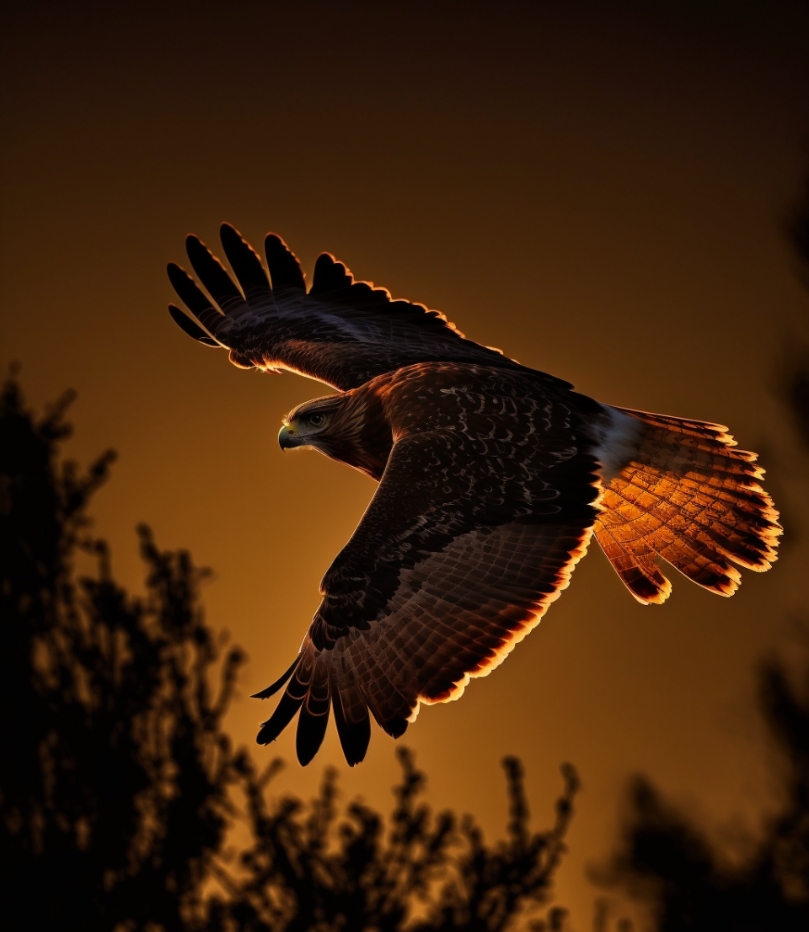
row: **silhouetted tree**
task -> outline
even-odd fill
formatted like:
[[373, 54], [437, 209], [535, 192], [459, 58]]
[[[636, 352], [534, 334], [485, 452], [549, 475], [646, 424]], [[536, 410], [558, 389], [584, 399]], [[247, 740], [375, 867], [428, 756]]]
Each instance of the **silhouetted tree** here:
[[[146, 528], [138, 529], [147, 575], [145, 597], [133, 598], [113, 580], [106, 546], [89, 536], [86, 509], [91, 495], [106, 478], [112, 455], [107, 452], [82, 476], [73, 463], [58, 463], [57, 446], [70, 432], [62, 417], [71, 397], [66, 396], [38, 422], [24, 409], [17, 384], [8, 382], [0, 400], [0, 612], [2, 759], [2, 843], [6, 908], [15, 910], [24, 928], [112, 929], [125, 918], [134, 929], [152, 922], [165, 929], [195, 928], [204, 918], [202, 895], [212, 856], [220, 849], [228, 818], [227, 786], [235, 779], [235, 755], [221, 725], [241, 656], [232, 648], [221, 664], [218, 695], [212, 692], [210, 678], [221, 653], [204, 624], [196, 596], [201, 575], [185, 553], [160, 553]], [[96, 564], [92, 575], [76, 580], [76, 558], [83, 554]]]
[[[338, 812], [335, 772], [327, 771], [318, 797], [310, 803], [271, 794], [277, 760], [259, 773], [247, 752], [235, 749], [221, 726], [243, 656], [214, 638], [204, 622], [198, 591], [204, 575], [185, 552], [160, 552], [146, 527], [138, 528], [146, 575], [145, 594], [135, 597], [114, 581], [107, 546], [91, 535], [86, 511], [92, 494], [107, 477], [112, 454], [105, 454], [84, 473], [59, 458], [59, 445], [71, 432], [64, 418], [69, 395], [39, 420], [25, 408], [17, 382], [10, 378], [0, 397], [0, 690], [0, 851], [3, 857], [4, 928], [80, 930], [272, 930], [276, 932], [434, 930], [464, 929], [497, 932], [516, 926], [561, 931], [565, 910], [547, 908], [578, 783], [572, 767], [563, 767], [564, 787], [551, 830], [532, 833], [519, 761], [504, 761], [511, 811], [505, 840], [488, 846], [473, 818], [434, 812], [423, 802], [425, 778], [406, 749], [398, 751], [403, 773], [389, 820], [357, 801]], [[240, 856], [228, 856], [228, 831], [240, 818], [250, 837]]]
[[402, 747], [398, 752], [404, 779], [394, 790], [396, 805], [386, 825], [376, 812], [359, 802], [352, 802], [340, 818], [335, 803], [336, 773], [327, 770], [318, 799], [310, 807], [293, 798], [269, 801], [264, 788], [278, 764], [274, 763], [259, 777], [248, 760], [248, 809], [253, 841], [240, 857], [241, 881], [237, 888], [228, 877], [224, 882], [232, 897], [216, 903], [215, 911], [223, 928], [252, 930], [376, 930], [390, 932], [406, 927], [417, 932], [460, 929], [488, 932], [512, 927], [516, 916], [536, 930], [561, 928], [563, 909], [552, 910], [547, 919], [537, 919], [537, 911], [549, 901], [552, 880], [564, 851], [563, 839], [572, 815], [572, 800], [579, 782], [571, 766], [562, 767], [566, 788], [557, 803], [556, 824], [547, 833], [531, 833], [520, 762], [510, 757], [504, 761], [510, 805], [506, 840], [487, 847], [474, 819], [445, 812], [435, 815], [421, 799], [426, 777], [415, 766], [411, 752]]
[[634, 778], [629, 793], [629, 808], [621, 844], [600, 880], [623, 890], [649, 907], [657, 932], [715, 932], [722, 929], [731, 932], [804, 932], [809, 926], [809, 667], [803, 690], [794, 687], [780, 662], [773, 660], [763, 665], [759, 675], [759, 707], [781, 754], [784, 802], [779, 812], [767, 820], [757, 840], [748, 839], [747, 854], [732, 862], [692, 819], [667, 801], [646, 777]]

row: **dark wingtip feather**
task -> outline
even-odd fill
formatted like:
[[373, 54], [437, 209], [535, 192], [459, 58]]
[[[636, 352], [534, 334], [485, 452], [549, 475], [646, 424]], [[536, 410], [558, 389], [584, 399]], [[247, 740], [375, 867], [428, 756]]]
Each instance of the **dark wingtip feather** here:
[[188, 234], [185, 239], [185, 244], [186, 252], [194, 268], [195, 272], [199, 273], [197, 266], [201, 258], [203, 261], [207, 258], [212, 257], [210, 251], [203, 241], [196, 234]]
[[187, 254], [192, 261], [194, 257], [205, 259], [214, 258], [213, 254], [207, 245], [200, 237], [192, 233], [186, 236], [185, 241], [185, 246]]
[[212, 338], [200, 327], [176, 306], [170, 304], [168, 308], [170, 315], [177, 325], [187, 334], [206, 346], [219, 347], [220, 345], [217, 341]]
[[339, 697], [336, 693], [333, 697], [333, 706], [338, 734], [345, 758], [349, 766], [354, 766], [364, 760], [370, 740], [371, 734], [370, 718], [366, 709], [366, 714], [360, 721], [349, 723], [345, 719]]
[[297, 258], [281, 237], [271, 232], [265, 239], [265, 252], [272, 282], [272, 287], [276, 290], [291, 289], [305, 292], [306, 288], [304, 274]]
[[294, 698], [285, 692], [269, 720], [263, 723], [257, 736], [257, 743], [263, 745], [269, 744], [277, 738], [294, 717], [302, 705], [303, 698]]
[[242, 293], [236, 286], [220, 261], [202, 241], [194, 233], [186, 237], [186, 250], [193, 269], [203, 284], [222, 310], [226, 312], [235, 305], [242, 305], [244, 300]]
[[261, 301], [272, 301], [272, 292], [269, 280], [258, 255], [253, 248], [231, 224], [223, 223], [220, 227], [220, 237], [227, 258], [239, 282], [248, 298]]
[[386, 733], [395, 739], [401, 737], [405, 732], [409, 724], [407, 719], [397, 717], [388, 720], [383, 723], [382, 726]]
[[288, 669], [275, 681], [271, 685], [251, 696], [251, 698], [265, 699], [270, 697], [280, 690], [287, 682], [295, 671], [301, 659], [301, 655], [298, 655]]
[[299, 718], [296, 736], [296, 750], [299, 763], [305, 767], [313, 759], [323, 742], [327, 727], [329, 715], [328, 700], [325, 705], [325, 709], [318, 714], [313, 714], [305, 704], [302, 708]]
[[[185, 303], [188, 304], [184, 292], [189, 291], [189, 282], [198, 292], [199, 290], [192, 278], [180, 265], [170, 261], [167, 265], [167, 271], [170, 282], [172, 286]], [[206, 307], [210, 303], [205, 299]], [[189, 305], [192, 310], [194, 309]]]
[[168, 264], [167, 269], [169, 279], [177, 294], [194, 316], [208, 328], [208, 330], [215, 333], [222, 318], [221, 312], [213, 306], [208, 298], [189, 274], [180, 266], [172, 262]]
[[335, 260], [333, 256], [328, 253], [322, 253], [316, 261], [314, 270], [312, 287], [310, 293], [314, 294], [338, 290], [349, 287], [353, 284], [353, 278], [343, 263]]
[[[243, 250], [245, 246], [250, 250], [249, 246], [236, 228], [227, 222], [223, 222], [220, 226], [220, 239], [227, 255], [228, 251], [238, 250]], [[230, 261], [230, 254], [228, 258]]]

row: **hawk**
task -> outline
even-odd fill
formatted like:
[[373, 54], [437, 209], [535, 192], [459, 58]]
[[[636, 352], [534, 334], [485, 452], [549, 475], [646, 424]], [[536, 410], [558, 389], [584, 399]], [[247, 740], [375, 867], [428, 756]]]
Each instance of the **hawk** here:
[[707, 590], [730, 597], [740, 585], [740, 567], [763, 572], [774, 562], [781, 528], [754, 453], [741, 451], [722, 425], [609, 406], [573, 391], [571, 383], [519, 364], [496, 350], [468, 340], [441, 314], [354, 279], [346, 267], [327, 253], [317, 259], [309, 290], [299, 262], [280, 237], [271, 233], [264, 242], [267, 265], [231, 225], [221, 226], [221, 242], [237, 283], [197, 236], [185, 241], [191, 266], [209, 295], [179, 265], [168, 265], [170, 281], [192, 317], [172, 305], [169, 313], [184, 331], [206, 346], [225, 348], [237, 367], [293, 371], [328, 384], [338, 393], [304, 403], [286, 417], [278, 439], [282, 448], [311, 447], [372, 477], [379, 485], [357, 528], [320, 583], [322, 600], [293, 663], [277, 681], [256, 696], [264, 699], [284, 689], [280, 701], [258, 735], [259, 744], [271, 743], [298, 714], [296, 746], [300, 764], [310, 763], [323, 741], [331, 708], [348, 765], [363, 761], [371, 735], [371, 717], [393, 738], [401, 736], [421, 705], [458, 699], [471, 677], [487, 675], [525, 637], [564, 588], [594, 534], [627, 589], [642, 604], [663, 603], [672, 587], [657, 562], [664, 561]]

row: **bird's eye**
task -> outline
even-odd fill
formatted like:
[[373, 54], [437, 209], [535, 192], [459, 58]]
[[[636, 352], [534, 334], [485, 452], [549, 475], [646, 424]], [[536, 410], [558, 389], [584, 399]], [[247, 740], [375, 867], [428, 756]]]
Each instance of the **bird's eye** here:
[[321, 426], [325, 420], [324, 415], [315, 413], [310, 415], [308, 419], [311, 425], [317, 427]]

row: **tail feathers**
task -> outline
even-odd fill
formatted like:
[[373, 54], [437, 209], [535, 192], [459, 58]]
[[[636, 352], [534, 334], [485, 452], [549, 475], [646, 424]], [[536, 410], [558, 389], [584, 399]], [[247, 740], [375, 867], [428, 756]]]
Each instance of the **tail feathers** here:
[[[266, 689], [256, 694], [255, 698], [267, 698], [287, 686], [272, 715], [261, 727], [257, 737], [258, 744], [267, 745], [276, 739], [299, 712], [296, 736], [296, 751], [299, 762], [304, 766], [312, 760], [321, 746], [326, 732], [331, 707], [334, 711], [338, 735], [348, 764], [353, 767], [365, 758], [371, 735], [369, 701], [359, 683], [359, 679], [345, 656], [338, 651], [330, 650], [319, 651], [307, 637], [296, 660], [280, 679]], [[393, 737], [400, 737], [409, 723], [397, 710], [377, 708], [373, 705], [370, 710], [380, 726]]]
[[735, 449], [735, 442], [722, 425], [620, 409], [645, 425], [636, 454], [606, 488], [602, 501], [603, 509], [595, 524], [596, 537], [619, 575], [636, 598], [644, 604], [663, 602], [671, 592], [671, 584], [656, 565], [657, 557], [661, 557], [693, 581], [721, 595], [732, 596], [742, 580], [737, 566], [763, 572], [774, 562], [781, 529], [773, 502], [759, 483], [764, 471], [756, 465], [756, 454]]

